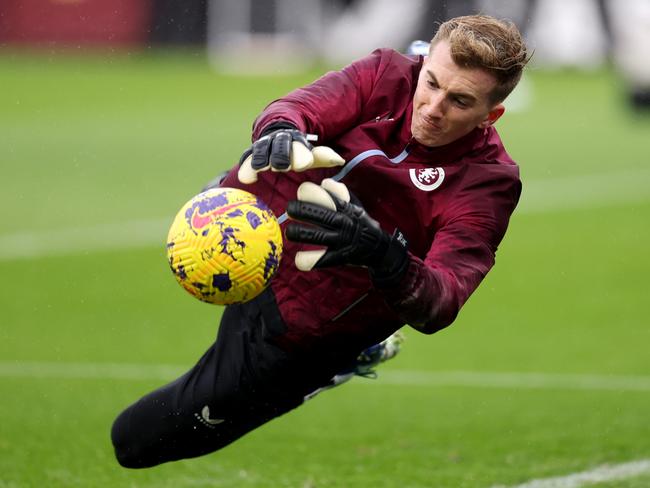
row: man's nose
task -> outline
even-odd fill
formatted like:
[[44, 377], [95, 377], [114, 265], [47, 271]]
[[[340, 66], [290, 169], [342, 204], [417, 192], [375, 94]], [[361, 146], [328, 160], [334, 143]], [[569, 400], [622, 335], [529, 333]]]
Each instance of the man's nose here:
[[428, 101], [426, 105], [426, 115], [432, 118], [439, 118], [443, 116], [445, 108], [444, 104], [445, 100], [444, 93], [440, 90], [430, 96]]

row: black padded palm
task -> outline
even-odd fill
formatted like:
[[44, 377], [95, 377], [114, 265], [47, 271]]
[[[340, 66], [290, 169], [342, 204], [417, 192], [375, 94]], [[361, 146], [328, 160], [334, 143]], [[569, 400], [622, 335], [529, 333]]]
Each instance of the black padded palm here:
[[299, 223], [290, 223], [286, 230], [286, 237], [291, 241], [328, 247], [326, 253], [316, 262], [315, 267], [323, 267], [347, 264], [365, 266], [372, 268], [381, 266], [391, 242], [391, 236], [382, 230], [378, 222], [368, 215], [362, 207], [354, 203], [346, 202], [329, 192], [336, 206], [336, 211], [332, 210], [320, 205], [300, 200], [290, 201], [287, 208], [288, 215], [293, 219], [311, 225], [306, 225]]

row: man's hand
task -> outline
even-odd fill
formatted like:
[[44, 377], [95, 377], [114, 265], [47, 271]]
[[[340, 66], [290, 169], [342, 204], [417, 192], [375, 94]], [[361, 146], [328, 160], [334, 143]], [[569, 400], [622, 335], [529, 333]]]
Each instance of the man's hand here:
[[399, 279], [407, 269], [409, 260], [406, 240], [399, 230], [395, 230], [392, 236], [383, 231], [378, 222], [368, 215], [360, 204], [352, 203], [349, 191], [345, 185], [330, 179], [324, 179], [320, 186], [310, 182], [302, 183], [298, 189], [298, 200], [288, 202], [287, 213], [292, 219], [310, 224], [289, 223], [286, 230], [286, 236], [290, 241], [327, 246], [323, 249], [298, 252], [295, 259], [297, 268], [303, 271], [308, 271], [315, 268], [348, 264], [368, 267], [379, 278]]
[[314, 168], [341, 166], [346, 162], [331, 148], [324, 146], [313, 147], [305, 134], [296, 129], [281, 128], [268, 133], [256, 140], [248, 150], [241, 156], [238, 178], [241, 183], [248, 184], [257, 182], [257, 172], [269, 170], [282, 172], [293, 171], [303, 171]]

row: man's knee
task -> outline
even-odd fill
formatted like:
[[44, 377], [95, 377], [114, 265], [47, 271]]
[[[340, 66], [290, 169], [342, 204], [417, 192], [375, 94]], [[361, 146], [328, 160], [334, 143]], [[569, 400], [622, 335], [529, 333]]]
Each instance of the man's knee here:
[[111, 431], [111, 438], [116, 458], [120, 465], [124, 467], [133, 469], [149, 467], [158, 464], [148, 457], [152, 455], [147, 448], [143, 446], [139, 437], [130, 427], [130, 409], [127, 409], [118, 416], [114, 422]]
[[112, 426], [111, 437], [116, 458], [122, 467], [134, 469], [153, 467], [166, 462], [195, 457], [219, 450], [241, 435], [239, 422], [226, 422], [216, 425], [200, 423], [199, 415], [188, 411], [168, 411], [162, 412], [151, 409], [147, 397], [129, 407], [117, 417]]

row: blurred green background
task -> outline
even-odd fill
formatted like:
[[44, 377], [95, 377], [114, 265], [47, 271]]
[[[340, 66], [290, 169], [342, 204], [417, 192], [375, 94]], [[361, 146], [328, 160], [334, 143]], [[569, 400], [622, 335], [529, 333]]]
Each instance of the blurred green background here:
[[[647, 313], [650, 234], [650, 117], [628, 110], [619, 77], [607, 68], [591, 72], [529, 70], [518, 97], [526, 99], [497, 123], [510, 155], [520, 163], [524, 185], [523, 198], [497, 255], [497, 265], [451, 327], [429, 338], [407, 329], [403, 353], [381, 368], [379, 380], [356, 379], [255, 431], [219, 453], [138, 472], [121, 469], [113, 459], [109, 436], [111, 421], [124, 406], [191, 366], [214, 338], [221, 309], [195, 301], [177, 285], [165, 262], [165, 233], [179, 207], [217, 173], [233, 165], [249, 142], [251, 122], [267, 102], [323, 74], [324, 66], [300, 74], [247, 77], [214, 73], [199, 51], [51, 55], [9, 50], [0, 51], [0, 163], [2, 168], [0, 238], [0, 487], [178, 487], [185, 486], [302, 487], [491, 487], [586, 470], [602, 464], [650, 459], [650, 332]], [[638, 487], [650, 485], [648, 470], [642, 476], [599, 486]]]

